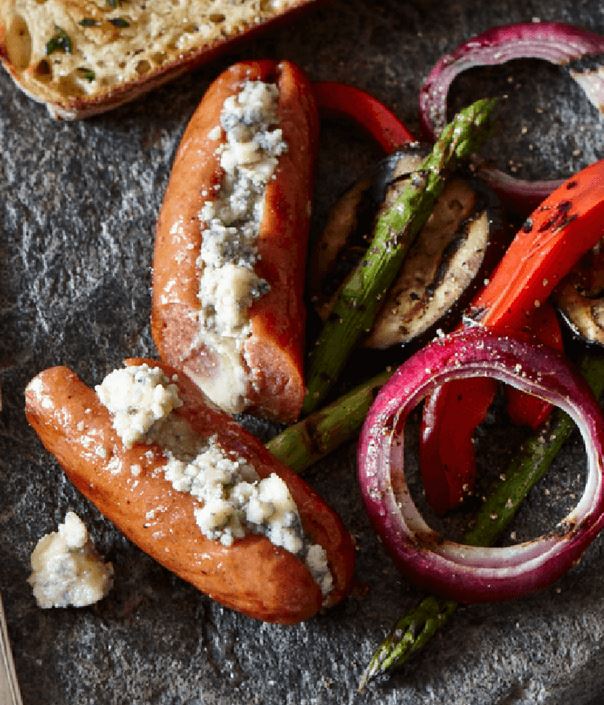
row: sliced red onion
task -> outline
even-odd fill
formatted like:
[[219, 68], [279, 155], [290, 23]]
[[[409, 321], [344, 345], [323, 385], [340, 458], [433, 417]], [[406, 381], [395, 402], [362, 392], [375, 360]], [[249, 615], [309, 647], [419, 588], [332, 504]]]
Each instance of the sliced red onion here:
[[[466, 603], [517, 598], [547, 586], [571, 568], [604, 525], [604, 485], [603, 478], [604, 418], [586, 383], [551, 349], [494, 334], [478, 327], [439, 339], [418, 352], [400, 367], [376, 398], [363, 427], [358, 452], [360, 486], [367, 510], [378, 532], [403, 573], [417, 584], [447, 598]], [[444, 539], [426, 524], [410, 495], [404, 472], [404, 428], [410, 412], [437, 387], [449, 380], [487, 375], [543, 399], [565, 410], [576, 423], [582, 435], [587, 451], [588, 473], [585, 489], [577, 505], [551, 533], [510, 547], [485, 548], [465, 545]]]
[[[468, 40], [440, 59], [429, 74], [420, 91], [420, 117], [424, 131], [434, 139], [447, 123], [447, 99], [451, 85], [457, 76], [470, 68], [503, 64], [510, 60], [522, 58], [536, 58], [563, 66], [582, 89], [589, 100], [600, 112], [604, 111], [604, 37], [578, 27], [561, 23], [544, 22], [540, 23], [522, 23], [493, 28]], [[523, 214], [533, 209], [562, 182], [557, 180], [533, 182], [516, 178], [490, 166], [480, 170], [481, 175], [491, 188], [497, 192], [506, 204]]]

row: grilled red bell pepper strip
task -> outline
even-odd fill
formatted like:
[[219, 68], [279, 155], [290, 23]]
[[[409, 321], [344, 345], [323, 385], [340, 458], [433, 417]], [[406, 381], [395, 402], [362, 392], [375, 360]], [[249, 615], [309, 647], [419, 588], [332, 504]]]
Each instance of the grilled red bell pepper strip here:
[[492, 378], [483, 377], [451, 382], [426, 398], [421, 422], [419, 456], [421, 473], [426, 499], [434, 511], [441, 514], [458, 505], [473, 488], [476, 471], [473, 438], [474, 430], [484, 419], [496, 393], [497, 385]]
[[[551, 405], [533, 396], [528, 395], [510, 386], [506, 386], [505, 390], [507, 402], [507, 411], [510, 418], [516, 425], [525, 425], [535, 430], [547, 420], [551, 411]], [[543, 344], [560, 352], [564, 351], [561, 328], [553, 305], [548, 302], [543, 305], [533, 314], [530, 333], [527, 338]]]
[[[470, 319], [499, 333], [521, 333], [527, 325], [531, 326], [535, 313], [544, 304], [554, 288], [582, 256], [600, 240], [604, 233], [604, 159], [583, 170], [566, 181], [539, 206], [521, 228], [488, 284], [476, 298], [469, 312]], [[439, 388], [426, 402], [421, 438], [420, 460], [430, 464], [422, 468], [428, 498], [435, 501], [434, 510], [443, 512], [457, 504], [463, 497], [463, 486], [472, 487], [475, 473], [474, 455], [471, 443], [472, 428], [470, 423], [464, 423], [455, 433], [455, 447], [465, 449], [459, 457], [452, 454], [447, 433], [456, 419], [463, 418], [456, 403], [457, 395], [462, 394], [467, 406], [464, 412], [473, 417], [478, 415], [477, 410], [484, 407], [488, 394], [487, 383], [478, 379], [453, 382]], [[444, 484], [448, 492], [433, 489], [435, 484]], [[464, 442], [460, 441], [464, 428], [468, 436]]]
[[392, 111], [370, 94], [356, 87], [343, 83], [326, 81], [313, 83], [315, 99], [322, 114], [328, 117], [345, 118], [350, 119], [371, 135], [386, 153], [390, 153], [405, 144], [416, 141], [414, 136]]
[[[420, 463], [426, 498], [431, 507], [439, 514], [443, 514], [460, 503], [466, 495], [473, 490], [476, 473], [476, 465], [473, 441], [473, 434], [477, 426], [484, 420], [496, 394], [497, 386], [493, 379], [477, 377], [460, 382], [452, 382], [426, 400], [421, 426]], [[506, 385], [507, 413], [515, 424], [528, 426], [535, 429], [547, 420], [552, 406], [538, 398], [526, 394]], [[552, 305], [547, 303], [533, 315], [530, 331], [523, 331], [515, 336], [534, 340], [562, 352], [562, 338], [560, 326]]]

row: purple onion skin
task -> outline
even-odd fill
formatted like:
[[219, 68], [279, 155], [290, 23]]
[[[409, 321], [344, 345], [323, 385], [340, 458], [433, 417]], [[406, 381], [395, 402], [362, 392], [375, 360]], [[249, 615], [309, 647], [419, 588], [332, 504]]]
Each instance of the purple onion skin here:
[[[604, 37], [584, 29], [568, 24], [553, 22], [521, 23], [492, 28], [468, 40], [440, 59], [428, 75], [420, 91], [419, 102], [420, 119], [423, 133], [434, 141], [446, 123], [447, 111], [447, 99], [451, 84], [460, 73], [474, 67], [500, 65], [514, 59], [525, 58], [541, 59], [557, 65], [564, 66], [579, 59], [604, 53]], [[491, 166], [479, 169], [481, 177], [499, 196], [505, 205], [521, 215], [525, 215], [532, 210], [562, 182], [558, 180], [530, 181], [516, 178]], [[598, 70], [569, 67], [569, 74], [580, 86], [588, 98], [600, 112], [604, 112], [604, 66]]]
[[[604, 449], [604, 418], [587, 384], [560, 356], [549, 349], [506, 337], [500, 337], [476, 327], [435, 341], [404, 363], [381, 391], [369, 412], [361, 435], [358, 454], [360, 487], [367, 511], [375, 527], [402, 573], [419, 586], [449, 599], [464, 603], [486, 602], [520, 598], [550, 585], [573, 566], [604, 525], [604, 483], [602, 479], [602, 460]], [[591, 488], [588, 501], [580, 501], [581, 509], [568, 515], [552, 533], [516, 546], [501, 548], [482, 548], [460, 545], [443, 539], [425, 525], [414, 531], [407, 524], [417, 511], [410, 498], [404, 475], [403, 458], [404, 427], [409, 414], [427, 394], [446, 380], [487, 375], [543, 398], [566, 411], [577, 423], [586, 441], [590, 470], [588, 480]]]
[[514, 177], [496, 168], [485, 165], [478, 165], [477, 175], [496, 193], [505, 207], [517, 214], [524, 216], [528, 215], [534, 210], [554, 191], [564, 183], [564, 179], [556, 180], [548, 180], [530, 181]]

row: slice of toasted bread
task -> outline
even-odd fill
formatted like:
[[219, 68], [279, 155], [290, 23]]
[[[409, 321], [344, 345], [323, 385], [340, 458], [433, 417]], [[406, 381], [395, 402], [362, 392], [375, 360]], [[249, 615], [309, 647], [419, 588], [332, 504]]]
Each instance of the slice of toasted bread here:
[[83, 118], [117, 107], [211, 58], [231, 43], [318, 0], [0, 0], [0, 59], [18, 86], [34, 100], [45, 103], [52, 117], [66, 119]]

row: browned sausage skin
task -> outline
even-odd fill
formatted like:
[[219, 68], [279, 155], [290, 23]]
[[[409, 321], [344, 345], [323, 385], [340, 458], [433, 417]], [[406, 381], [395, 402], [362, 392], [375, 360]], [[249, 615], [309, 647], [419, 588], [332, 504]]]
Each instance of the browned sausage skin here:
[[[159, 446], [137, 443], [126, 449], [113, 427], [111, 416], [96, 394], [66, 367], [55, 367], [40, 373], [28, 386], [26, 392], [26, 416], [45, 446], [55, 456], [74, 485], [133, 542], [167, 568], [223, 604], [258, 619], [287, 624], [295, 623], [313, 616], [321, 607], [323, 601], [320, 589], [302, 560], [260, 535], [247, 535], [227, 546], [202, 534], [194, 518], [195, 501], [191, 495], [174, 489], [161, 470], [166, 461]], [[323, 604], [334, 605], [348, 592], [352, 577], [354, 554], [351, 539], [338, 517], [306, 483], [272, 457], [258, 440], [246, 432], [227, 415], [209, 406], [195, 385], [183, 375], [178, 375], [178, 389], [183, 405], [173, 412], [186, 419], [198, 434], [216, 436], [224, 449], [246, 459], [263, 479], [274, 472], [284, 480], [297, 506], [305, 534], [326, 550], [334, 587]], [[153, 361], [136, 359], [128, 364], [158, 366], [171, 378], [175, 370]]]
[[[302, 299], [312, 183], [312, 167], [318, 132], [318, 118], [311, 87], [303, 72], [291, 62], [260, 61], [239, 63], [228, 69], [211, 85], [187, 127], [176, 156], [158, 222], [154, 255], [152, 333], [162, 359], [187, 373], [213, 400], [230, 413], [248, 409], [274, 419], [290, 423], [298, 417], [304, 394], [302, 352], [305, 312]], [[225, 141], [224, 130], [218, 140], [216, 133], [225, 101], [239, 92], [248, 81], [273, 82], [278, 88], [278, 121], [287, 150], [279, 156], [275, 173], [266, 186], [256, 244], [258, 259], [253, 270], [268, 287], [268, 291], [254, 300], [248, 310], [250, 327], [238, 360], [234, 362], [200, 338], [200, 256], [204, 224], [199, 221], [203, 206], [220, 185], [223, 173], [217, 148]], [[245, 379], [234, 398], [222, 398], [223, 391], [233, 388], [233, 367], [240, 363]]]

